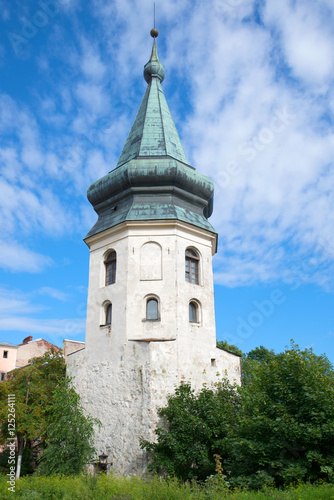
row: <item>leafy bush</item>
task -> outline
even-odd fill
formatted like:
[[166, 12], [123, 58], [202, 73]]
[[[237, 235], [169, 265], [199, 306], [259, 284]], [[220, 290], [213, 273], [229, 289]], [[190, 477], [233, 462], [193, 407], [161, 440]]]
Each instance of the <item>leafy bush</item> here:
[[242, 399], [241, 411], [230, 433], [231, 468], [233, 476], [253, 477], [260, 473], [270, 474], [277, 485], [285, 485], [297, 482], [313, 482], [318, 479], [333, 480], [334, 455], [334, 373], [333, 368], [326, 357], [315, 355], [311, 349], [300, 350], [298, 346], [292, 344], [291, 348], [280, 354], [274, 356], [265, 363], [260, 363], [240, 392]]
[[334, 481], [334, 370], [326, 357], [315, 355], [311, 349], [301, 350], [292, 343], [291, 348], [278, 355], [262, 346], [248, 354], [247, 382], [241, 388], [232, 386], [225, 380], [210, 389], [205, 386], [197, 395], [188, 384], [182, 384], [169, 399], [167, 407], [160, 410], [160, 415], [164, 420], [164, 426], [156, 429], [157, 443], [142, 442], [142, 446], [151, 453], [152, 461], [149, 467], [151, 471], [165, 473], [183, 480], [204, 480], [215, 473], [215, 454], [221, 457], [224, 470], [232, 487], [246, 487], [251, 489], [320, 480]]
[[226, 437], [239, 409], [239, 396], [235, 387], [230, 384], [225, 379], [217, 384], [213, 390], [204, 386], [200, 392], [196, 394], [189, 383], [182, 384], [176, 388], [175, 394], [169, 397], [167, 408], [159, 409], [159, 415], [165, 420], [166, 428], [159, 427], [156, 431], [158, 442], [154, 443], [143, 441], [140, 445], [152, 454], [152, 461], [148, 468], [152, 472], [165, 472], [170, 476], [175, 476], [183, 480], [190, 480], [194, 479], [203, 480], [216, 472], [216, 464], [215, 455], [219, 455], [223, 460], [227, 458]]

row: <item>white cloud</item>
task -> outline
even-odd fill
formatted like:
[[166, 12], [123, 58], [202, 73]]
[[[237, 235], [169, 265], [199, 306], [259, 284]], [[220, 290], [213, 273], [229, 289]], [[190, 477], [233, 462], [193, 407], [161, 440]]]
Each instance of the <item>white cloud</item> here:
[[61, 290], [50, 287], [44, 287], [40, 288], [37, 292], [39, 294], [48, 296], [57, 300], [65, 302], [69, 299], [69, 295]]
[[31, 334], [36, 334], [42, 336], [47, 336], [57, 340], [70, 337], [72, 338], [83, 334], [85, 330], [85, 318], [52, 319], [38, 319], [22, 316], [8, 315], [8, 316], [0, 318], [0, 331], [20, 331]]
[[96, 81], [100, 81], [104, 76], [106, 72], [106, 66], [102, 63], [99, 52], [95, 47], [93, 48], [87, 40], [82, 40], [82, 47], [81, 68], [83, 73], [86, 77]]
[[278, 30], [279, 35], [281, 38], [281, 47], [284, 55], [295, 76], [310, 84], [319, 85], [323, 84], [325, 79], [332, 78], [334, 59], [334, 47], [333, 20], [324, 7], [321, 2], [303, 2], [299, 0], [293, 3], [286, 0], [279, 2], [266, 2], [264, 12], [264, 19], [271, 26]]
[[37, 305], [31, 303], [29, 295], [16, 290], [11, 290], [7, 288], [0, 288], [0, 315], [17, 314], [25, 314], [30, 313], [39, 312], [45, 308], [43, 306]]
[[17, 150], [12, 147], [5, 147], [0, 149], [0, 170], [2, 175], [10, 181], [14, 181], [18, 179], [22, 171], [22, 165], [18, 158]]
[[[275, 280], [288, 269], [291, 263], [315, 254], [322, 266], [331, 262], [332, 257], [321, 250], [318, 243], [326, 236], [328, 245], [332, 245], [334, 202], [330, 188], [333, 184], [334, 133], [333, 129], [334, 97], [332, 82], [334, 58], [333, 5], [330, 0], [293, 2], [268, 0], [255, 12], [255, 0], [216, 0], [210, 10], [206, 3], [184, 0], [164, 2], [157, 11], [157, 26], [161, 33], [157, 41], [159, 54], [166, 67], [165, 90], [191, 163], [200, 171], [212, 177], [216, 184], [215, 211], [211, 221], [220, 234], [222, 243], [216, 266], [218, 282], [230, 284], [247, 284]], [[49, 76], [54, 61], [47, 51], [40, 58], [39, 68], [47, 80], [47, 92], [35, 93], [29, 108], [21, 106], [7, 96], [0, 96], [0, 133], [7, 137], [12, 132], [16, 139], [0, 149], [0, 168], [4, 178], [1, 183], [0, 213], [8, 239], [13, 241], [18, 228], [25, 234], [61, 235], [90, 224], [96, 215], [83, 200], [87, 186], [114, 167], [145, 89], [142, 70], [149, 57], [152, 42], [148, 35], [152, 22], [152, 6], [148, 0], [133, 3], [127, 0], [109, 2], [94, 0], [92, 11], [98, 30], [105, 29], [100, 44], [81, 27], [75, 11], [71, 11], [73, 30], [70, 39], [63, 40], [63, 30], [57, 30], [57, 58], [66, 58], [66, 71], [55, 82]], [[310, 279], [325, 280], [325, 266]], [[74, 3], [63, 1], [64, 13]], [[106, 116], [110, 122], [101, 124]]]
[[55, 194], [48, 189], [39, 188], [39, 192], [35, 193], [28, 189], [24, 189], [8, 182], [7, 183], [4, 179], [0, 181], [0, 210], [3, 226], [3, 230], [8, 234], [15, 236], [18, 230], [24, 233], [29, 233], [35, 229], [42, 229], [44, 233], [55, 236], [61, 234], [73, 224], [72, 218], [68, 219], [66, 211]]
[[91, 83], [80, 82], [77, 86], [76, 91], [77, 96], [81, 102], [81, 104], [85, 106], [87, 111], [96, 115], [100, 115], [105, 112], [109, 105], [109, 98], [108, 94], [104, 92], [103, 87], [99, 85]]
[[30, 250], [14, 241], [8, 241], [0, 240], [0, 267], [5, 270], [15, 272], [25, 272], [34, 273], [43, 271], [48, 266], [52, 264], [52, 260], [48, 257]]

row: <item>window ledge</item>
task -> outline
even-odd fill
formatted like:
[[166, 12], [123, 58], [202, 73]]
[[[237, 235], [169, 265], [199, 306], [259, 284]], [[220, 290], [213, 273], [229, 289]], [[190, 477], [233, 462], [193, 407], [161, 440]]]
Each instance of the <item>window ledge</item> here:
[[151, 322], [149, 323], [156, 322], [160, 322], [161, 320], [160, 318], [156, 319], [149, 319], [145, 318], [141, 321], [144, 322]]

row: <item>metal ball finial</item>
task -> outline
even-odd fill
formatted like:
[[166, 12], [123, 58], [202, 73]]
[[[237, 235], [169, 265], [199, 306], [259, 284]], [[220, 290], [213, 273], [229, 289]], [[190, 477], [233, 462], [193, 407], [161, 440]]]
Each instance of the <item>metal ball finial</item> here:
[[153, 28], [150, 32], [152, 38], [157, 38], [159, 33], [157, 29], [155, 28]]

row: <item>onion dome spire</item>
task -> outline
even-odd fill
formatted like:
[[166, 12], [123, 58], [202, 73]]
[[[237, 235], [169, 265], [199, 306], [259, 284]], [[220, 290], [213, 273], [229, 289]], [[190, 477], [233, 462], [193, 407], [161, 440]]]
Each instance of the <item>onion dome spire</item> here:
[[163, 64], [158, 57], [156, 44], [155, 39], [158, 35], [158, 30], [155, 28], [153, 28], [150, 33], [153, 39], [154, 38], [152, 50], [150, 59], [144, 67], [144, 78], [148, 84], [153, 77], [158, 77], [161, 83], [165, 77], [165, 69]]
[[214, 229], [208, 221], [213, 209], [213, 182], [207, 177], [199, 173], [189, 164], [167, 103], [161, 84], [165, 75], [165, 69], [158, 57], [156, 43], [157, 31], [154, 27], [150, 33], [154, 40], [150, 59], [144, 67], [144, 76], [147, 83], [147, 88], [115, 169], [91, 185], [86, 195], [100, 218], [86, 236], [88, 238], [127, 221], [179, 220], [216, 234]]

